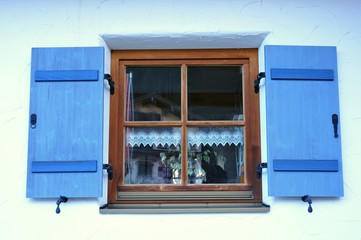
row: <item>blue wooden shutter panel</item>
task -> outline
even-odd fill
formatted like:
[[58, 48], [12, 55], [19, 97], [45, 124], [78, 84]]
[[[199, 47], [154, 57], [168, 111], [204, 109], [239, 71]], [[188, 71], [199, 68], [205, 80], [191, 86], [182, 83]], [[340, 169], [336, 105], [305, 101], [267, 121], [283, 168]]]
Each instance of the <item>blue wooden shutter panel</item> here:
[[338, 133], [335, 135], [332, 114], [339, 116], [339, 106], [336, 47], [295, 46], [265, 46], [265, 70], [266, 78], [265, 82], [266, 102], [268, 181], [269, 196], [301, 197], [306, 195], [324, 197], [336, 197], [343, 196], [342, 164], [341, 153], [341, 138], [339, 124], [335, 126]]
[[100, 197], [102, 192], [103, 120], [104, 51], [103, 47], [86, 47], [82, 48], [32, 48], [30, 108], [29, 137], [28, 150], [27, 197], [32, 198], [59, 198], [59, 196], [74, 197]]

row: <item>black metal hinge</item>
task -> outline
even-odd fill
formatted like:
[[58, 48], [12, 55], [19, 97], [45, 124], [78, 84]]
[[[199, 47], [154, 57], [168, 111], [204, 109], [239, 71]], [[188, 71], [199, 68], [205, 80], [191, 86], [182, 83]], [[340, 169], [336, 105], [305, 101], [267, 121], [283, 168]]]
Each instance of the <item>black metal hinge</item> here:
[[115, 83], [112, 79], [111, 75], [109, 74], [104, 74], [104, 79], [109, 81], [108, 82], [108, 83], [110, 87], [110, 94], [113, 95], [114, 95], [115, 89]]
[[259, 180], [262, 176], [262, 170], [263, 168], [267, 168], [267, 163], [261, 163], [257, 165], [256, 174], [257, 174], [256, 176]]
[[109, 181], [110, 180], [114, 179], [113, 178], [113, 169], [112, 165], [108, 164], [103, 164], [103, 169], [107, 171]]
[[265, 72], [260, 72], [259, 74], [258, 72], [257, 78], [258, 79], [254, 80], [254, 91], [255, 93], [259, 93], [259, 88], [260, 82], [262, 78], [265, 78]]

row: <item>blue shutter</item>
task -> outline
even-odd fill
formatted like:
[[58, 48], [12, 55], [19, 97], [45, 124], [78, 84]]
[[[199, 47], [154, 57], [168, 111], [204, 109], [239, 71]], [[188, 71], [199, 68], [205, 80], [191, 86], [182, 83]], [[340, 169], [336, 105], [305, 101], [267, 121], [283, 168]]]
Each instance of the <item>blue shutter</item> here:
[[[331, 197], [343, 196], [343, 187], [341, 153], [341, 137], [339, 123], [334, 126], [333, 115], [337, 116], [339, 122], [339, 106], [336, 47], [288, 46], [265, 46], [265, 60], [266, 78], [265, 82], [266, 100], [267, 144], [269, 196], [301, 196], [308, 195], [312, 196]], [[337, 134], [333, 130], [336, 126]]]
[[47, 198], [63, 196], [70, 197], [100, 197], [102, 192], [103, 120], [104, 49], [100, 47], [89, 47], [85, 48], [32, 48], [31, 78], [28, 155], [27, 184], [27, 198]]

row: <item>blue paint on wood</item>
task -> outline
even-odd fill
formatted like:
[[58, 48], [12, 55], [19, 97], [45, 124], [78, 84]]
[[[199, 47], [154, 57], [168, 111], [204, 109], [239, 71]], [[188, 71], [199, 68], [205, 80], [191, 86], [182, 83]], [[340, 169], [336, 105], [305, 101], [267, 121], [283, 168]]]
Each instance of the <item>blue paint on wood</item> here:
[[[338, 125], [339, 138], [334, 138], [332, 119], [332, 114], [339, 114], [341, 123], [342, 117], [339, 113], [339, 104], [337, 70], [337, 56], [335, 47], [291, 46], [265, 46], [265, 68], [266, 116], [268, 173], [268, 190], [270, 196], [298, 197], [306, 195], [325, 197], [332, 197], [343, 196], [343, 185], [340, 123]], [[283, 167], [277, 160], [290, 160], [320, 159], [335, 160], [331, 165], [337, 164], [338, 171], [296, 171], [292, 170], [274, 171]], [[311, 81], [305, 77], [315, 78], [314, 73], [320, 73], [322, 81]], [[282, 70], [273, 74], [271, 69], [294, 69], [286, 72]], [[286, 162], [288, 168], [295, 167], [298, 163], [292, 163]], [[272, 81], [272, 77], [282, 78], [282, 81]], [[317, 69], [311, 74], [308, 70], [306, 75], [305, 69]], [[328, 81], [331, 75], [331, 69], [333, 73], [333, 81]], [[294, 77], [288, 75], [296, 73]], [[306, 164], [301, 167], [306, 168]]]
[[49, 81], [98, 81], [98, 70], [36, 70], [35, 73], [35, 80], [36, 82]]
[[336, 160], [294, 160], [276, 159], [278, 160], [273, 160], [273, 170], [276, 171], [290, 171], [309, 172], [337, 172], [338, 170], [338, 161]]
[[37, 161], [33, 162], [32, 165], [32, 172], [35, 173], [55, 173], [76, 172], [96, 172], [97, 170], [97, 161], [95, 160], [90, 160], [86, 161], [40, 161], [42, 162]]
[[[27, 185], [27, 198], [52, 198], [61, 196], [72, 197], [100, 197], [102, 193], [103, 133], [104, 65], [104, 47], [82, 47], [78, 48], [32, 48], [30, 99], [30, 109], [29, 116], [35, 112], [37, 116], [36, 128], [29, 127], [28, 156]], [[47, 169], [54, 161], [65, 162], [69, 161], [69, 167], [74, 161], [87, 160], [96, 161], [96, 171], [82, 172], [60, 172], [65, 165], [57, 165], [59, 172], [32, 172], [34, 163], [36, 168], [41, 166], [36, 162], [43, 162], [43, 168], [48, 161]], [[73, 81], [52, 81], [55, 79], [65, 78], [79, 80]], [[96, 81], [93, 77], [97, 72]], [[41, 81], [35, 80], [41, 76]], [[79, 79], [90, 78], [84, 81]], [[53, 80], [46, 80], [48, 78], [53, 78]], [[73, 78], [70, 74], [74, 74]]]
[[274, 80], [298, 80], [319, 81], [333, 81], [334, 79], [334, 71], [331, 69], [294, 69], [276, 68], [272, 68], [271, 71], [271, 79]]

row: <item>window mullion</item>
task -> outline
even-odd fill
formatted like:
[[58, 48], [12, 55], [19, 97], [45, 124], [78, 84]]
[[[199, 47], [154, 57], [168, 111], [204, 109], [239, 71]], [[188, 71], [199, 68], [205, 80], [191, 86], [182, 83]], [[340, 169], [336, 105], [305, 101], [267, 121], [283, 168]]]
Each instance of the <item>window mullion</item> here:
[[186, 185], [188, 181], [187, 170], [187, 159], [188, 155], [187, 148], [188, 150], [187, 141], [187, 128], [186, 130], [187, 124], [186, 126], [187, 120], [187, 68], [186, 64], [182, 64], [181, 68], [182, 78], [182, 85], [181, 83], [182, 88], [181, 91], [182, 91], [181, 95], [182, 103], [181, 110], [182, 108], [182, 117], [181, 115], [182, 123], [182, 145], [181, 149], [182, 153], [182, 185]]

